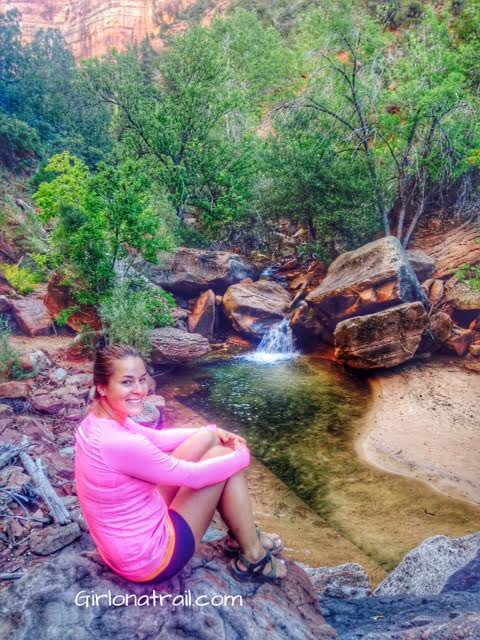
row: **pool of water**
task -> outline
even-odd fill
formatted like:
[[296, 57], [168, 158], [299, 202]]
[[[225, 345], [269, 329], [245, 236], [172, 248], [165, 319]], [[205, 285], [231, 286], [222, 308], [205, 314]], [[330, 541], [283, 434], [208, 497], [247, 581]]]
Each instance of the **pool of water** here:
[[246, 438], [253, 453], [327, 522], [388, 570], [397, 564], [404, 554], [427, 537], [440, 533], [452, 536], [464, 535], [478, 529], [480, 509], [461, 501], [447, 498], [421, 483], [375, 469], [361, 461], [355, 453], [353, 443], [359, 432], [359, 425], [370, 399], [369, 385], [365, 379], [328, 362], [307, 357], [263, 363], [239, 357], [224, 361], [212, 361], [175, 373], [175, 386], [186, 391], [182, 401], [224, 427], [240, 432]]

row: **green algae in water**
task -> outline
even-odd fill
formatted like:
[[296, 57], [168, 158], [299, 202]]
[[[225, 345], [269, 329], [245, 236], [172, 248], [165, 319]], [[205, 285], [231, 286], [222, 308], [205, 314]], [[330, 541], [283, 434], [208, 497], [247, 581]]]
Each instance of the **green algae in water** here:
[[332, 462], [335, 458], [335, 452], [346, 447], [351, 440], [351, 427], [353, 422], [363, 411], [368, 393], [366, 387], [342, 373], [342, 377], [325, 363], [322, 370], [314, 370], [302, 359], [268, 365], [235, 359], [227, 363], [207, 366], [211, 377], [206, 381], [205, 386], [209, 393], [207, 398], [208, 408], [234, 424], [247, 438], [253, 454], [267, 466], [303, 499], [322, 515], [326, 515], [328, 511], [329, 480], [333, 472]]

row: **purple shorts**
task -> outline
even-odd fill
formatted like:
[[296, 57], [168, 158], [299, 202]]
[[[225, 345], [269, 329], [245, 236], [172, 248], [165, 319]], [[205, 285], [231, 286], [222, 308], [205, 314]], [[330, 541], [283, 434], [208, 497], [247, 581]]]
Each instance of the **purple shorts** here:
[[169, 509], [168, 512], [175, 530], [175, 544], [173, 554], [167, 566], [154, 578], [143, 584], [152, 584], [166, 581], [181, 571], [189, 561], [193, 555], [195, 550], [195, 539], [192, 530], [184, 518], [174, 510]]

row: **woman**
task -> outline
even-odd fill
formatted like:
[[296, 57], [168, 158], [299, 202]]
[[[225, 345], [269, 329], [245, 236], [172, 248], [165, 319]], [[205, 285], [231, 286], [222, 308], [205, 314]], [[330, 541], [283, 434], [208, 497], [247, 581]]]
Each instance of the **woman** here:
[[280, 538], [262, 533], [254, 524], [246, 480], [242, 472], [249, 464], [249, 452], [244, 438], [211, 425], [197, 429], [180, 428], [157, 431], [139, 425], [130, 418], [141, 415], [148, 390], [146, 365], [136, 348], [122, 345], [110, 345], [97, 353], [94, 368], [95, 401], [90, 412], [78, 427], [76, 435], [75, 472], [78, 498], [91, 534], [103, 559], [115, 572], [132, 581], [151, 583], [168, 579], [180, 571], [190, 559], [198, 546], [217, 507], [230, 531], [224, 545], [226, 554], [232, 558], [228, 568], [237, 580], [277, 581], [287, 575], [283, 562], [274, 556], [282, 549]]

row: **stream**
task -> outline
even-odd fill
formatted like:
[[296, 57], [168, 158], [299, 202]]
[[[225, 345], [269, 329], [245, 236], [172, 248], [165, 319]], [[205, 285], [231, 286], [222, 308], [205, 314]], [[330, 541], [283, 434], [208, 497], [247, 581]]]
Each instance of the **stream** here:
[[388, 571], [394, 567], [408, 551], [432, 535], [462, 536], [478, 530], [479, 509], [466, 502], [449, 498], [436, 492], [425, 484], [373, 468], [359, 459], [353, 445], [361, 427], [361, 418], [369, 404], [370, 392], [367, 378], [320, 359], [301, 356], [294, 358], [276, 360], [272, 362], [239, 357], [211, 360], [176, 372], [174, 382], [179, 400], [219, 425], [242, 434], [247, 440], [253, 454], [318, 514], [325, 521]]

